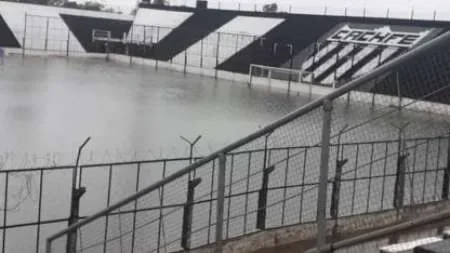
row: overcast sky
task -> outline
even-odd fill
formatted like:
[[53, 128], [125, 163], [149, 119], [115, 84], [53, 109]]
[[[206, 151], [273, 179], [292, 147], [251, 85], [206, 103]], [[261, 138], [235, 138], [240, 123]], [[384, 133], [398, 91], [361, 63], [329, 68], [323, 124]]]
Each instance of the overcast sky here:
[[[238, 8], [238, 1], [243, 9], [248, 9], [253, 8], [253, 5], [261, 6], [264, 4], [277, 2], [281, 9], [287, 9], [290, 4], [294, 13], [308, 8], [309, 12], [319, 12], [324, 9], [324, 5], [328, 6], [328, 12], [331, 13], [342, 11], [345, 7], [349, 7], [349, 13], [360, 11], [365, 7], [369, 17], [371, 12], [375, 15], [380, 15], [385, 12], [389, 7], [391, 16], [397, 15], [404, 16], [411, 12], [411, 8], [415, 8], [415, 15], [419, 17], [426, 15], [433, 16], [433, 9], [438, 11], [438, 17], [450, 17], [450, 0], [312, 0], [240, 0], [242, 1], [232, 0], [220, 0], [222, 8]], [[130, 11], [136, 4], [137, 0], [100, 0], [105, 4], [120, 9], [125, 12]], [[172, 5], [195, 5], [195, 0], [169, 0]], [[209, 0], [209, 7], [217, 7], [219, 0]]]

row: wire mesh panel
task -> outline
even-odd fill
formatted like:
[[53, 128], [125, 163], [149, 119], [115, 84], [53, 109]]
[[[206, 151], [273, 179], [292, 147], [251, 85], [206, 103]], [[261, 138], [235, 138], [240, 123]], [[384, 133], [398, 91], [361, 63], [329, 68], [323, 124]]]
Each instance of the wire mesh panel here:
[[24, 49], [29, 50], [39, 50], [44, 51], [59, 52], [63, 54], [67, 54], [70, 52], [84, 52], [84, 51], [77, 39], [73, 36], [65, 23], [60, 17], [45, 16], [25, 14], [25, 25], [22, 29], [21, 33], [23, 34], [22, 41], [24, 44]]
[[217, 65], [221, 63], [241, 50], [256, 38], [252, 35], [233, 33], [218, 32], [208, 33], [206, 37], [202, 38], [196, 43], [188, 47], [185, 51], [181, 52], [172, 59], [172, 63], [185, 66], [205, 68], [213, 69], [217, 67]]
[[47, 45], [46, 49], [52, 51], [58, 51], [62, 52], [69, 51], [81, 51], [81, 48], [76, 48], [75, 45], [71, 44], [69, 40], [77, 40], [70, 37], [70, 32], [63, 20], [59, 18], [48, 18], [48, 34], [46, 39], [47, 41]]
[[25, 36], [24, 40], [25, 42], [24, 47], [28, 49], [39, 50], [45, 50], [45, 42], [47, 37], [48, 31], [48, 22], [49, 18], [42, 16], [26, 15], [25, 32]]
[[[221, 242], [254, 232], [291, 225], [317, 222], [317, 234], [323, 241], [330, 232], [342, 231], [347, 227], [338, 221], [345, 217], [391, 212], [397, 215], [368, 221], [368, 228], [426, 214], [448, 199], [449, 184], [448, 143], [448, 110], [450, 74], [448, 49], [449, 33], [410, 52], [364, 76], [347, 84], [229, 146], [176, 172], [130, 196], [104, 210], [49, 238], [49, 247], [56, 247], [54, 242], [61, 240], [61, 236], [67, 236], [69, 252], [80, 251], [96, 248], [108, 251], [159, 252], [179, 252], [207, 246], [215, 242], [221, 247]], [[327, 218], [335, 219], [334, 228], [330, 231], [326, 225]]]

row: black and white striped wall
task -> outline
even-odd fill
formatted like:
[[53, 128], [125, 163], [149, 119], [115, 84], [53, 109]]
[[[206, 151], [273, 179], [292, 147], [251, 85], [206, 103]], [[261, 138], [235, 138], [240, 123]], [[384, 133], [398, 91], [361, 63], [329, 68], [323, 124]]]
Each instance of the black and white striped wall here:
[[[339, 84], [361, 75], [379, 66], [424, 42], [437, 36], [450, 29], [450, 22], [376, 18], [252, 12], [180, 7], [141, 5], [135, 16], [24, 4], [0, 1], [0, 47], [55, 52], [102, 53], [106, 51], [104, 44], [93, 41], [92, 31], [97, 30], [108, 30], [115, 42], [107, 47], [110, 52], [146, 59], [152, 59], [180, 66], [187, 65], [200, 69], [247, 75], [251, 64], [265, 65], [275, 67], [301, 69], [305, 69], [304, 81], [329, 86]], [[386, 35], [391, 34], [407, 34], [415, 39], [407, 46], [401, 45], [402, 40], [407, 41], [405, 37], [392, 37], [388, 43], [370, 43], [363, 41], [377, 33]], [[356, 32], [334, 39], [334, 35], [345, 30]]]
[[[404, 52], [405, 48], [364, 45], [359, 47], [351, 43], [327, 41], [327, 37], [337, 30], [345, 26], [369, 29], [382, 32], [405, 31], [422, 34], [423, 41], [439, 34], [436, 28], [450, 28], [450, 22], [417, 21], [352, 17], [345, 17], [274, 13], [245, 12], [209, 9], [199, 9], [179, 7], [167, 7], [141, 6], [136, 16], [125, 15], [7, 2], [0, 2], [0, 47], [63, 51], [69, 47], [70, 51], [87, 52], [102, 52], [92, 41], [92, 33], [94, 29], [111, 31], [112, 37], [120, 39], [126, 35], [135, 44], [146, 44], [148, 50], [144, 52], [137, 50], [130, 52], [142, 57], [184, 64], [186, 51], [189, 52], [188, 65], [198, 66], [240, 73], [248, 73], [250, 63], [278, 67], [291, 67], [289, 63], [293, 57], [293, 68], [304, 69], [312, 73], [305, 80], [327, 84], [335, 77], [345, 79], [360, 75], [379, 64], [387, 61]], [[350, 67], [349, 58], [356, 67]], [[118, 53], [128, 53], [123, 50]]]
[[[84, 53], [88, 52], [87, 38], [83, 37], [83, 32], [90, 33], [89, 27], [101, 27], [116, 30], [122, 30], [127, 33], [132, 23], [133, 17], [128, 15], [122, 15], [110, 13], [80, 10], [64, 8], [49, 7], [38, 5], [9, 2], [0, 1], [0, 47], [4, 47], [11, 50], [15, 48], [40, 51], [46, 51], [55, 53], [62, 52], [66, 52], [68, 48], [71, 52]], [[89, 24], [82, 29], [77, 25], [71, 25], [71, 21], [69, 17], [76, 17], [83, 20], [82, 24]]]

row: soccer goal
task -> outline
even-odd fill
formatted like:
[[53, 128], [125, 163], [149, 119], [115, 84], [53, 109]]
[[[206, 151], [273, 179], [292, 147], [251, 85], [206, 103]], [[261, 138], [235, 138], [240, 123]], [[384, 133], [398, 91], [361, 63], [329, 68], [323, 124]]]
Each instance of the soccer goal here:
[[100, 41], [109, 42], [124, 42], [126, 39], [126, 34], [123, 35], [123, 38], [113, 38], [110, 30], [106, 30], [94, 29], [92, 31], [92, 42]]
[[291, 91], [291, 83], [303, 83], [303, 79], [308, 73], [301, 69], [295, 69], [281, 68], [261, 65], [251, 64], [249, 71], [249, 84], [250, 88], [254, 83], [262, 84], [266, 83], [271, 86], [274, 83], [280, 83], [283, 85], [287, 84], [288, 91]]
[[110, 41], [111, 39], [111, 31], [107, 30], [92, 29], [92, 42], [101, 41]]

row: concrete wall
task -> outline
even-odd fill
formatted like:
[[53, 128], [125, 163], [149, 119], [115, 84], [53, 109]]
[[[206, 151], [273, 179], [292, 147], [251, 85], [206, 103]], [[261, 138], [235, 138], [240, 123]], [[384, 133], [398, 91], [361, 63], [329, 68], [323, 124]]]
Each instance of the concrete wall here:
[[[284, 21], [284, 18], [247, 17], [249, 16], [237, 16], [230, 21], [226, 23], [216, 30], [212, 32], [207, 36], [174, 57], [174, 61], [183, 65], [185, 54], [194, 55], [194, 57], [188, 57], [188, 65], [199, 65], [202, 60], [204, 68], [213, 68], [227, 60], [253, 42]], [[219, 50], [217, 50], [217, 45], [219, 45]], [[201, 58], [202, 53], [205, 57]]]
[[[239, 81], [248, 81], [249, 65], [254, 64], [283, 68], [306, 69], [308, 73], [303, 80], [331, 87], [336, 83], [343, 83], [366, 73], [424, 42], [438, 36], [450, 28], [449, 22], [353, 17], [325, 16], [299, 14], [228, 11], [211, 9], [197, 9], [184, 7], [148, 6], [142, 5], [135, 17], [117, 14], [4, 2], [0, 2], [0, 46], [25, 49], [28, 54], [35, 51], [67, 55], [110, 52], [145, 59], [151, 59], [161, 63], [165, 62], [182, 71], [207, 74]], [[331, 36], [339, 30], [344, 28], [386, 33], [405, 33], [418, 35], [421, 41], [410, 48], [399, 49], [396, 45], [378, 45], [351, 43], [344, 41], [330, 41]], [[411, 64], [401, 76], [407, 81], [404, 96], [414, 99], [426, 94], [421, 81], [410, 76], [412, 70], [426, 69], [422, 62]], [[390, 81], [378, 84], [374, 91], [391, 96], [396, 96], [397, 90]], [[111, 42], [93, 41], [92, 30], [106, 30], [111, 32]], [[450, 61], [448, 54], [440, 56], [440, 60], [444, 65]], [[441, 78], [432, 85], [445, 86], [446, 78]], [[431, 101], [448, 103], [444, 95]], [[285, 85], [286, 78], [271, 76], [279, 79], [280, 85]], [[260, 82], [266, 82], [265, 78], [260, 78]]]
[[93, 17], [114, 20], [120, 20], [131, 21], [134, 17], [127, 15], [72, 9], [51, 7], [38, 5], [9, 2], [0, 1], [0, 15], [9, 29], [13, 34], [19, 45], [4, 45], [0, 44], [0, 46], [8, 46], [24, 48], [32, 50], [43, 50], [65, 52], [68, 47], [71, 52], [86, 52], [78, 39], [61, 17], [61, 14], [65, 14], [86, 17]]

